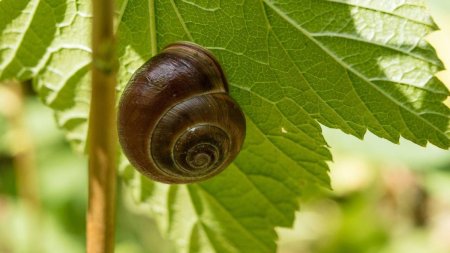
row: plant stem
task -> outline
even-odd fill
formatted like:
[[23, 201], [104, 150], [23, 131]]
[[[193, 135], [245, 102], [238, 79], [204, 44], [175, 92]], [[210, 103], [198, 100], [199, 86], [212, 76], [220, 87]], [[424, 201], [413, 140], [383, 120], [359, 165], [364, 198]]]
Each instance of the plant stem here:
[[0, 114], [3, 114], [9, 123], [10, 128], [9, 133], [9, 144], [12, 156], [12, 160], [16, 183], [16, 188], [22, 205], [26, 214], [24, 222], [25, 228], [23, 235], [31, 245], [35, 245], [33, 249], [38, 253], [42, 250], [40, 243], [42, 239], [40, 235], [32, 232], [41, 227], [41, 204], [39, 195], [38, 178], [35, 157], [35, 149], [29, 126], [26, 125], [25, 118], [25, 98], [23, 88], [24, 84], [15, 80], [11, 80], [0, 84]]
[[33, 143], [31, 136], [25, 123], [24, 103], [23, 84], [14, 80], [3, 83], [0, 91], [4, 94], [4, 100], [0, 104], [0, 113], [4, 114], [9, 122], [11, 127], [11, 139], [10, 146], [13, 157], [13, 165], [15, 172], [16, 186], [19, 196], [29, 209], [38, 212], [40, 205], [40, 201], [38, 192], [36, 168], [35, 165], [35, 155]]
[[114, 253], [115, 211], [116, 177], [116, 119], [115, 104], [116, 64], [113, 16], [114, 7], [113, 0], [92, 0], [93, 8], [92, 49], [93, 50], [91, 103], [89, 119], [89, 198], [87, 220], [87, 253]]

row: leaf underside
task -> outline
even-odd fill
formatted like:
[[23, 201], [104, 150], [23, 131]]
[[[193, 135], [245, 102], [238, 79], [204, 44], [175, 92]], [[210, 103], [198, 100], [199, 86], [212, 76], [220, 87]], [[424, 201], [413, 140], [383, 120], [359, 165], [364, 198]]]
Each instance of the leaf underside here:
[[[298, 206], [298, 198], [317, 187], [329, 187], [327, 162], [331, 156], [322, 134], [319, 123], [362, 138], [367, 130], [396, 144], [401, 136], [420, 145], [431, 143], [442, 148], [449, 148], [449, 109], [441, 102], [448, 97], [448, 89], [433, 75], [444, 67], [424, 37], [437, 28], [428, 14], [423, 0], [392, 1], [388, 0], [320, 0], [206, 1], [182, 0], [157, 1], [123, 0], [117, 3], [118, 54], [120, 63], [117, 90], [122, 91], [132, 73], [151, 56], [150, 34], [156, 34], [158, 50], [176, 40], [190, 40], [209, 48], [218, 58], [227, 74], [232, 97], [238, 101], [247, 116], [247, 137], [242, 151], [234, 163], [222, 174], [204, 183], [179, 186], [170, 186], [152, 182], [140, 176], [123, 157], [120, 166], [122, 176], [142, 206], [149, 206], [149, 213], [158, 219], [162, 228], [175, 243], [181, 252], [275, 252], [277, 236], [274, 227], [291, 226]], [[66, 136], [76, 148], [83, 149], [85, 145], [90, 94], [90, 40], [91, 14], [89, 1], [43, 0], [22, 1], [2, 0], [0, 4], [0, 79], [32, 79], [43, 102], [54, 109], [58, 125], [66, 131]], [[150, 8], [156, 11], [156, 31], [150, 30]]]

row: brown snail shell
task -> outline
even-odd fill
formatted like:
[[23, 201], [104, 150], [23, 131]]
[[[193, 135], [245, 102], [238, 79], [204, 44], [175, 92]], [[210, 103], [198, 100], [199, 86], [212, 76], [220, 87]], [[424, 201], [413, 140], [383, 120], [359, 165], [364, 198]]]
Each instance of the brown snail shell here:
[[167, 46], [162, 52], [149, 60], [135, 72], [125, 89], [120, 100], [118, 115], [118, 128], [119, 140], [123, 151], [133, 166], [145, 175], [154, 180], [166, 183], [192, 183], [207, 179], [221, 172], [232, 162], [239, 152], [245, 137], [245, 117], [239, 106], [228, 94], [228, 84], [221, 67], [211, 52], [193, 43], [187, 42], [178, 42]]

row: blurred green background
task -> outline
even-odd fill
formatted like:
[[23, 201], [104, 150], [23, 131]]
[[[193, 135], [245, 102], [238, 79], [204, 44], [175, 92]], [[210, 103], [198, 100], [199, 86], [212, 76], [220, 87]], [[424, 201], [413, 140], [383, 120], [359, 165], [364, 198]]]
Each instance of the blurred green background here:
[[[363, 142], [338, 130], [324, 129], [324, 133], [333, 153], [334, 162], [330, 164], [333, 192], [320, 192], [314, 198], [304, 199], [293, 229], [278, 229], [280, 240], [279, 253], [362, 253], [366, 252], [397, 253], [450, 253], [450, 152], [430, 146], [424, 149], [402, 139], [401, 145], [395, 145], [368, 134]], [[19, 90], [12, 85], [2, 84], [0, 90], [0, 124], [0, 253], [22, 253], [84, 252], [85, 242], [85, 218], [87, 198], [87, 159], [71, 151], [61, 132], [55, 126], [51, 110], [41, 104], [32, 90], [30, 84], [25, 84], [23, 90]], [[119, 183], [116, 247], [116, 253], [173, 252], [170, 242], [163, 240], [152, 220], [138, 211], [126, 190]], [[442, 60], [450, 69], [450, 0], [430, 0], [431, 11], [442, 31], [430, 35], [429, 40], [437, 49]], [[446, 84], [450, 84], [450, 71], [444, 71], [438, 75]]]

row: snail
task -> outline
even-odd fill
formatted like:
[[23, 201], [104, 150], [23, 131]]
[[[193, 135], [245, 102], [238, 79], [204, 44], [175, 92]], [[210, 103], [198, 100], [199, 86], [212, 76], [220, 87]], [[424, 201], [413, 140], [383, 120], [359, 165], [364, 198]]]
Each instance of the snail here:
[[196, 44], [188, 42], [177, 42], [167, 46], [158, 54], [150, 59], [135, 72], [126, 87], [120, 99], [118, 113], [118, 127], [119, 141], [123, 151], [132, 165], [146, 176], [156, 181], [172, 184], [191, 183], [202, 181], [212, 177], [224, 170], [236, 157], [240, 150], [244, 140], [246, 127], [244, 114], [238, 104], [228, 95], [228, 84], [223, 71], [219, 63], [210, 51]]

